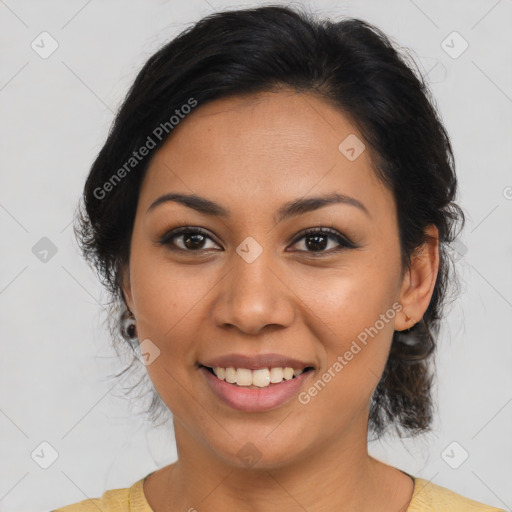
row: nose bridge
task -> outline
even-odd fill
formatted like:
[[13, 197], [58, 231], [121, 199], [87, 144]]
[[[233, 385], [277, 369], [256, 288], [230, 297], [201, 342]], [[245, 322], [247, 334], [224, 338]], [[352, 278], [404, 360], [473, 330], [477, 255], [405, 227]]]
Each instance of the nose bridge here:
[[236, 282], [235, 287], [241, 287], [244, 291], [244, 296], [250, 294], [259, 295], [263, 292], [269, 291], [274, 287], [272, 282], [275, 278], [270, 269], [273, 265], [272, 261], [272, 251], [267, 247], [265, 248], [252, 237], [247, 237], [236, 249], [236, 256], [233, 256], [233, 271]]
[[232, 256], [231, 270], [222, 282], [220, 289], [220, 294], [215, 304], [213, 314], [214, 319], [218, 325], [231, 324], [246, 332], [257, 332], [268, 324], [288, 325], [293, 319], [293, 309], [286, 292], [286, 288], [276, 274], [273, 250], [259, 243], [255, 238], [247, 237], [238, 246]]

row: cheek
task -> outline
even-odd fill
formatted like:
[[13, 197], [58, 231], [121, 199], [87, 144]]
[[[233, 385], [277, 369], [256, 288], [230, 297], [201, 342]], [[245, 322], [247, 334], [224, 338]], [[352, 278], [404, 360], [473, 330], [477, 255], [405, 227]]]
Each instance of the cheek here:
[[166, 405], [177, 418], [186, 417], [190, 404], [190, 395], [183, 389], [188, 390], [191, 372], [195, 371], [195, 342], [199, 326], [206, 320], [198, 316], [203, 314], [201, 305], [207, 298], [207, 287], [209, 283], [198, 274], [198, 267], [187, 270], [179, 269], [166, 258], [163, 251], [152, 248], [145, 250], [140, 248], [133, 251], [131, 260], [132, 291], [138, 332], [140, 341], [148, 339], [158, 347], [159, 355], [152, 363], [146, 366], [146, 370], [156, 390]]
[[[388, 336], [393, 330], [393, 323], [390, 319], [394, 318], [395, 311], [392, 306], [396, 301], [398, 285], [398, 270], [390, 265], [385, 266], [378, 262], [366, 264], [361, 263], [339, 271], [334, 271], [319, 278], [303, 280], [301, 293], [306, 304], [320, 321], [319, 324], [324, 324], [333, 348], [343, 349], [347, 342], [357, 338], [359, 334], [372, 327], [377, 321], [379, 330]], [[379, 321], [380, 316], [388, 312], [385, 324]]]
[[176, 272], [172, 273], [170, 263], [164, 259], [163, 249], [151, 247], [142, 235], [134, 233], [130, 258], [130, 276], [133, 299], [138, 324], [144, 324], [162, 326], [162, 322], [166, 320], [169, 329], [172, 325], [176, 310], [181, 304], [177, 297], [178, 289], [183, 296], [183, 291], [188, 289], [180, 284], [180, 274]]
[[[319, 412], [329, 410], [328, 414], [338, 415], [345, 410], [348, 416], [367, 402], [381, 377], [388, 356], [394, 330], [394, 319], [400, 306], [396, 301], [395, 292], [399, 269], [379, 261], [334, 278], [312, 281], [304, 285], [308, 305], [319, 328], [316, 337], [319, 341], [318, 348], [324, 355], [322, 371], [317, 377], [316, 383], [308, 390], [304, 400], [316, 400], [319, 407]], [[325, 403], [336, 404], [335, 408], [325, 410]]]
[[213, 289], [217, 280], [212, 271], [202, 270], [200, 266], [179, 266], [172, 263], [163, 250], [148, 246], [145, 249], [141, 243], [137, 248], [135, 242], [130, 263], [132, 292], [139, 339], [149, 338], [155, 343], [172, 366], [179, 366], [175, 363], [180, 360], [192, 361], [192, 351], [195, 346], [194, 340], [201, 324], [204, 324], [206, 312], [204, 306], [209, 297], [208, 292]]
[[393, 308], [382, 308], [366, 299], [361, 308], [347, 307], [339, 313], [335, 324], [331, 323], [331, 328], [335, 331], [336, 336], [325, 337], [321, 340], [323, 344], [321, 348], [325, 356], [325, 363], [299, 399], [300, 403], [305, 404], [306, 410], [314, 416], [331, 418], [327, 422], [333, 425], [346, 424], [368, 405], [372, 395], [382, 375], [388, 356], [393, 334], [393, 319], [396, 312]]

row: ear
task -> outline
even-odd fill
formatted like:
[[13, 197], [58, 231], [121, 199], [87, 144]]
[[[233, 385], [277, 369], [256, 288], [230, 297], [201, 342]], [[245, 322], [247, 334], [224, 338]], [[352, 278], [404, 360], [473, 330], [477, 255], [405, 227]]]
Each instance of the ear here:
[[402, 306], [401, 314], [397, 315], [395, 322], [395, 330], [399, 331], [411, 328], [416, 323], [422, 318], [429, 305], [437, 278], [439, 266], [439, 234], [436, 226], [431, 225], [426, 228], [425, 232], [427, 236], [427, 241], [415, 251], [411, 258], [411, 263], [410, 268], [405, 274], [402, 283], [400, 294], [399, 301]]
[[128, 264], [121, 269], [121, 287], [123, 296], [126, 304], [132, 313], [134, 312], [133, 306], [133, 302], [131, 286], [130, 273]]

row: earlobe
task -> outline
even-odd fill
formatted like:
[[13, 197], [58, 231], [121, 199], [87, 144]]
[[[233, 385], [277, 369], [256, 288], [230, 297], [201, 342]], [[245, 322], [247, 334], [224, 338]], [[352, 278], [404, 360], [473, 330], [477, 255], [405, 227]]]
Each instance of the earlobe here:
[[427, 238], [425, 242], [411, 257], [410, 267], [404, 277], [399, 301], [402, 306], [401, 314], [397, 315], [395, 323], [395, 330], [400, 331], [405, 330], [410, 328], [422, 318], [429, 305], [434, 289], [437, 278], [439, 266], [439, 237], [437, 227], [431, 224], [425, 231]]

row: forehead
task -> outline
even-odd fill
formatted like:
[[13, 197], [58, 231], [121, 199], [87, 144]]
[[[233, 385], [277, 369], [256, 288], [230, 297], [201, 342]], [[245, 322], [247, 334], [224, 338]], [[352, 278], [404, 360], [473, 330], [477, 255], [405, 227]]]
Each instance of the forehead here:
[[362, 136], [346, 115], [317, 96], [285, 90], [216, 100], [197, 107], [176, 126], [168, 139], [155, 155], [147, 170], [141, 191], [140, 203], [146, 206], [158, 195], [170, 191], [198, 194], [220, 203], [230, 202], [234, 210], [264, 205], [274, 209], [287, 200], [310, 195], [337, 192], [354, 197], [376, 210], [390, 208], [391, 195], [374, 174], [369, 149]]

